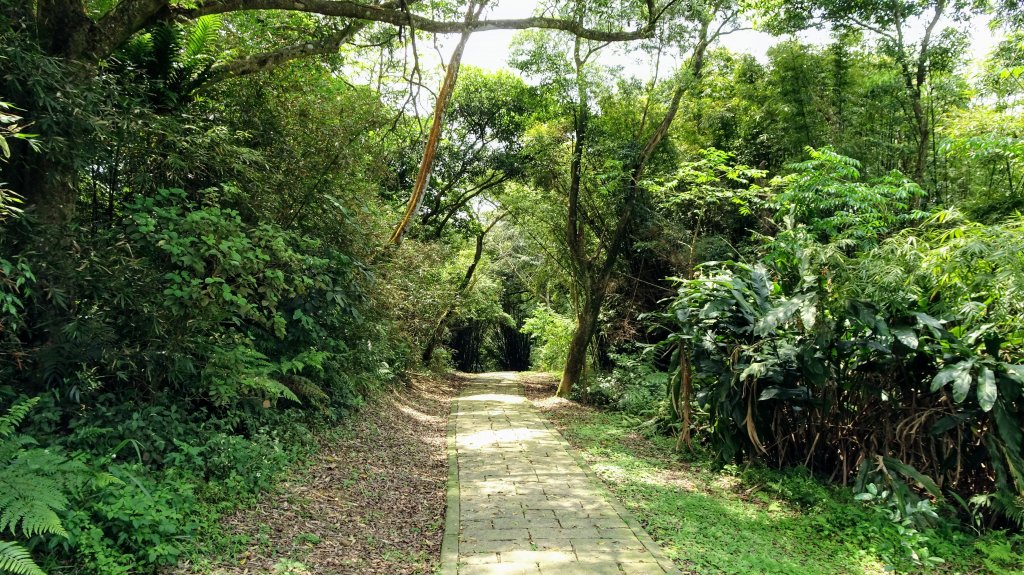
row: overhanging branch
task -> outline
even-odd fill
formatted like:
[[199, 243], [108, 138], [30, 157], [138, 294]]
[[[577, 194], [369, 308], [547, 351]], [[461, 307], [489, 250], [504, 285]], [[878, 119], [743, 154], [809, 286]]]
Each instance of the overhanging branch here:
[[210, 76], [206, 83], [214, 83], [228, 79], [253, 74], [275, 68], [293, 60], [314, 56], [322, 56], [334, 54], [340, 50], [341, 46], [353, 38], [355, 34], [366, 26], [366, 22], [359, 22], [350, 24], [327, 38], [284, 47], [276, 50], [253, 55], [218, 64], [211, 69]]
[[540, 16], [518, 19], [477, 20], [472, 22], [458, 21], [439, 21], [409, 12], [382, 6], [376, 6], [343, 0], [220, 0], [207, 3], [200, 7], [175, 9], [174, 13], [178, 18], [191, 19], [206, 15], [243, 11], [264, 10], [280, 10], [313, 13], [328, 16], [383, 23], [406, 27], [411, 23], [416, 29], [432, 33], [449, 34], [495, 30], [548, 29], [565, 31], [582, 38], [600, 41], [627, 41], [648, 38], [653, 34], [656, 20], [650, 18], [644, 27], [636, 30], [603, 30], [585, 27], [581, 22]]

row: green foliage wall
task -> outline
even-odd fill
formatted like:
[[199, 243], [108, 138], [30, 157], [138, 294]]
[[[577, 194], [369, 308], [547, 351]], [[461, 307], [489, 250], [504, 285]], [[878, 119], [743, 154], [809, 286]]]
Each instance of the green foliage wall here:
[[667, 341], [682, 345], [691, 358], [696, 380], [696, 402], [707, 414], [708, 438], [725, 462], [754, 457], [776, 466], [804, 465], [835, 480], [855, 480], [862, 488], [877, 474], [902, 496], [912, 497], [902, 482], [920, 486], [936, 497], [962, 497], [1020, 523], [1022, 518], [1022, 392], [1024, 381], [1018, 299], [1010, 294], [1022, 280], [1020, 218], [994, 226], [961, 223], [943, 213], [920, 224], [910, 201], [920, 193], [892, 176], [871, 184], [849, 183], [848, 159], [812, 152], [813, 162], [796, 166], [796, 173], [775, 183], [783, 230], [767, 243], [758, 264], [707, 264], [696, 279], [683, 281], [663, 318], [674, 332]]

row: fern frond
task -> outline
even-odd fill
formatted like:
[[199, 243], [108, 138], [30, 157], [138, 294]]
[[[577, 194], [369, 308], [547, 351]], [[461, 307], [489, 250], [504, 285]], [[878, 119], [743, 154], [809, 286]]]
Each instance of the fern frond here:
[[245, 383], [245, 386], [256, 392], [262, 392], [261, 394], [270, 399], [275, 399], [284, 398], [297, 403], [302, 403], [296, 394], [284, 384], [274, 378], [257, 376], [248, 379]]
[[208, 54], [216, 39], [217, 34], [223, 21], [219, 15], [207, 15], [199, 18], [186, 38], [183, 60], [186, 62]]
[[327, 404], [329, 397], [322, 388], [305, 377], [295, 375], [284, 378], [283, 382], [286, 387], [293, 391], [295, 395], [309, 399], [312, 404], [321, 407]]
[[150, 75], [156, 78], [168, 78], [172, 72], [180, 46], [181, 41], [179, 29], [175, 26], [168, 24], [159, 24], [152, 29], [151, 34], [153, 48]]
[[27, 550], [14, 542], [0, 541], [0, 573], [10, 573], [16, 575], [46, 575], [44, 571], [36, 564]]
[[68, 536], [55, 511], [66, 509], [68, 500], [62, 489], [62, 485], [56, 477], [46, 475], [59, 473], [59, 461], [32, 456], [43, 450], [33, 450], [22, 455], [0, 470], [0, 531], [10, 530], [13, 534], [20, 525], [21, 531], [30, 537], [37, 534], [49, 533], [64, 536]]
[[997, 492], [995, 496], [990, 501], [993, 510], [1014, 522], [1019, 527], [1024, 528], [1024, 495], [1019, 495], [1015, 496], [1007, 492]]
[[18, 425], [22, 422], [29, 412], [38, 402], [40, 398], [30, 398], [32, 399], [22, 400], [17, 402], [10, 408], [6, 414], [0, 416], [0, 440], [4, 440], [10, 436]]
[[0, 461], [10, 461], [19, 455], [27, 447], [36, 445], [36, 441], [33, 438], [21, 435], [17, 435], [4, 439], [0, 437]]

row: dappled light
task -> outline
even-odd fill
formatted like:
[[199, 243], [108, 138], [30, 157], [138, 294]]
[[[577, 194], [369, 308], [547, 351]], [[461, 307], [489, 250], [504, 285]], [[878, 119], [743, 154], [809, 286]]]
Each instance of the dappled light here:
[[679, 575], [1024, 574], [1024, 3], [1013, 0], [713, 0], [0, 0], [0, 575]]

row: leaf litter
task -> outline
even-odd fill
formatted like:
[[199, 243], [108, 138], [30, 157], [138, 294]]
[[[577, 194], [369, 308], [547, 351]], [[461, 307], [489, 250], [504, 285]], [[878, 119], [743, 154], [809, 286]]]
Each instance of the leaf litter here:
[[425, 575], [433, 573], [439, 560], [444, 524], [447, 471], [446, 432], [450, 404], [463, 380], [454, 376], [439, 378], [413, 376], [408, 386], [375, 399], [342, 425], [342, 429], [322, 437], [320, 451], [309, 464], [253, 508], [242, 510], [224, 519], [225, 528], [232, 536], [248, 542], [243, 550], [204, 569], [186, 568], [181, 572], [226, 575]]

